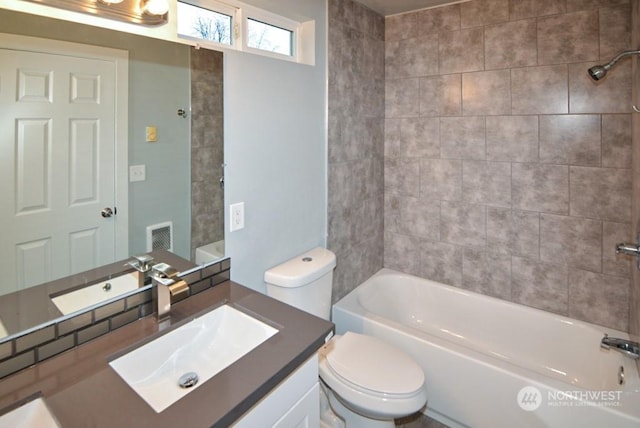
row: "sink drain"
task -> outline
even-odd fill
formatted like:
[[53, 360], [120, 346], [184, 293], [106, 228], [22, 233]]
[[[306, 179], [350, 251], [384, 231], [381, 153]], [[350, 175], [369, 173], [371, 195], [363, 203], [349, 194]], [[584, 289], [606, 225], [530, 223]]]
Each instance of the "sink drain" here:
[[178, 385], [182, 388], [190, 388], [194, 386], [198, 383], [199, 378], [196, 372], [188, 372], [181, 376], [178, 381]]

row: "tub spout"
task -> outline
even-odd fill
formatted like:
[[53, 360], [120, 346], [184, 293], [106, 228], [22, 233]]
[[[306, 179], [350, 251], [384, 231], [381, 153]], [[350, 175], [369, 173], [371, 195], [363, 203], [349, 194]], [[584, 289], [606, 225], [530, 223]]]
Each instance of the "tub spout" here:
[[623, 353], [633, 359], [637, 359], [640, 358], [640, 344], [629, 340], [618, 338], [613, 338], [608, 336], [608, 334], [605, 334], [601, 341], [601, 347], [605, 349], [613, 349]]

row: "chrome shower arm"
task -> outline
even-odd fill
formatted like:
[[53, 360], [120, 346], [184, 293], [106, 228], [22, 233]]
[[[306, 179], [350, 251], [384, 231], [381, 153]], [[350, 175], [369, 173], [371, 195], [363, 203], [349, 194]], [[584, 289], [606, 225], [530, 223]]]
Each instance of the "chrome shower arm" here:
[[603, 66], [607, 69], [609, 69], [614, 65], [621, 59], [624, 57], [631, 55], [640, 54], [640, 50], [626, 50], [628, 51], [623, 51], [619, 53], [610, 61], [606, 64]]

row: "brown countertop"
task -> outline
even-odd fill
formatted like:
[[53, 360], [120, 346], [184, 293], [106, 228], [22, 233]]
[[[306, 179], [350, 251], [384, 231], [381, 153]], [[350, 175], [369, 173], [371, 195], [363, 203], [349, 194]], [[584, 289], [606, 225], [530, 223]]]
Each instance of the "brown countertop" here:
[[160, 331], [154, 316], [146, 317], [27, 369], [23, 370], [0, 381], [0, 409], [40, 391], [53, 413], [64, 428], [107, 427], [221, 427], [230, 425], [322, 346], [324, 339], [333, 328], [333, 324], [298, 310], [245, 287], [228, 281], [173, 305], [170, 329], [183, 324], [197, 316], [228, 302], [279, 329], [277, 333], [245, 356], [195, 389], [161, 413], [157, 413], [123, 381], [107, 363], [113, 359], [166, 331]]

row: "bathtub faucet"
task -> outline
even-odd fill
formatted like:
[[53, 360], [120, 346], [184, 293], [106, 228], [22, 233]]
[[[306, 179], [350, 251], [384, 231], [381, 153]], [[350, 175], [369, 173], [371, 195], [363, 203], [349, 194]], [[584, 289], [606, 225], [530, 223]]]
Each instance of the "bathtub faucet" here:
[[608, 334], [605, 334], [601, 341], [601, 347], [605, 349], [610, 349], [612, 348], [634, 359], [640, 358], [640, 344], [629, 340], [618, 338], [613, 338], [608, 336]]

